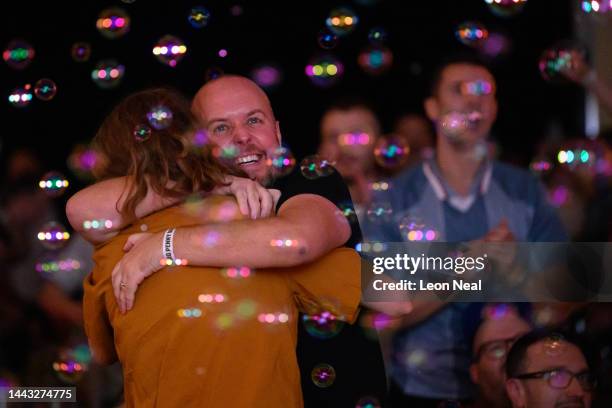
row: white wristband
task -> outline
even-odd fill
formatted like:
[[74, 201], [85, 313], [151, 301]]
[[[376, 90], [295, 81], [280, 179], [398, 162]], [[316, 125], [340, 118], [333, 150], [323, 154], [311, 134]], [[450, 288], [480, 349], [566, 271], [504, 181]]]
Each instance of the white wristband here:
[[165, 231], [163, 238], [162, 245], [162, 255], [164, 259], [168, 259], [174, 261], [175, 261], [174, 248], [174, 237], [176, 230], [173, 228]]

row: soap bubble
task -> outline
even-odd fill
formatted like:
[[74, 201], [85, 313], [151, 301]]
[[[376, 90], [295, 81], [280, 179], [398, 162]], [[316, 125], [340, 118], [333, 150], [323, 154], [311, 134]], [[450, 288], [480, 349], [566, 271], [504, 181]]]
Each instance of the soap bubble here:
[[358, 16], [355, 13], [352, 9], [346, 7], [343, 7], [332, 10], [326, 20], [326, 25], [331, 31], [340, 36], [343, 36], [348, 34], [354, 30], [359, 20]]
[[338, 81], [342, 77], [344, 70], [343, 63], [335, 57], [331, 55], [321, 55], [312, 59], [305, 69], [305, 73], [314, 84], [323, 87], [327, 87], [332, 85]]
[[481, 46], [488, 37], [489, 33], [486, 27], [478, 22], [468, 21], [459, 25], [455, 32], [456, 38], [462, 43], [468, 46], [475, 47]]
[[254, 68], [251, 72], [251, 78], [261, 87], [266, 90], [271, 90], [278, 86], [282, 80], [282, 72], [279, 67], [273, 64], [260, 64]]
[[273, 176], [278, 177], [282, 177], [288, 175], [295, 168], [296, 161], [293, 155], [289, 149], [285, 147], [279, 147], [270, 152], [267, 156], [266, 164], [272, 171]]
[[119, 85], [125, 72], [125, 67], [114, 60], [103, 60], [97, 64], [94, 70], [92, 70], [91, 77], [95, 84], [102, 89], [108, 89], [113, 88]]
[[32, 100], [33, 96], [31, 89], [31, 85], [27, 84], [24, 88], [15, 88], [9, 95], [8, 100], [10, 104], [16, 107], [25, 107], [29, 105]]
[[59, 223], [52, 221], [45, 224], [37, 235], [38, 239], [45, 248], [53, 250], [61, 248], [65, 245], [70, 238], [70, 234], [67, 232], [65, 227]]
[[96, 26], [99, 32], [105, 37], [109, 39], [115, 39], [124, 36], [129, 31], [130, 25], [130, 16], [122, 9], [117, 7], [113, 7], [104, 10], [100, 13], [96, 23]]
[[311, 379], [315, 385], [321, 388], [326, 388], [331, 386], [334, 382], [336, 377], [336, 373], [333, 367], [328, 364], [321, 363], [314, 367], [311, 373]]
[[380, 74], [388, 70], [391, 66], [393, 62], [393, 54], [390, 49], [378, 45], [376, 46], [369, 46], [360, 52], [358, 59], [359, 66], [367, 73], [374, 75]]
[[89, 60], [91, 53], [91, 45], [86, 42], [77, 42], [72, 45], [71, 51], [71, 55], [74, 61], [79, 62], [85, 62]]
[[149, 123], [154, 129], [158, 130], [162, 130], [170, 126], [172, 122], [173, 114], [170, 109], [163, 105], [157, 105], [152, 108], [147, 114], [147, 118]]
[[177, 37], [170, 35], [166, 35], [160, 39], [154, 47], [152, 52], [158, 61], [171, 67], [176, 67], [177, 63], [184, 57], [187, 51], [187, 48], [183, 41]]
[[568, 81], [563, 73], [567, 70], [572, 69], [577, 63], [577, 59], [586, 59], [586, 51], [582, 46], [570, 41], [562, 41], [547, 49], [541, 55], [538, 65], [541, 74], [544, 79], [551, 82], [564, 82]]
[[303, 176], [308, 179], [314, 179], [331, 175], [334, 171], [334, 167], [331, 163], [317, 155], [312, 155], [303, 159], [300, 164], [300, 169]]
[[39, 186], [48, 196], [53, 197], [57, 197], [61, 195], [65, 191], [69, 184], [64, 175], [56, 171], [52, 171], [45, 174], [39, 182]]
[[210, 18], [210, 14], [209, 10], [201, 6], [196, 6], [191, 9], [188, 18], [189, 23], [195, 28], [199, 29], [205, 27], [209, 22]]
[[41, 79], [37, 81], [34, 87], [34, 93], [37, 98], [44, 101], [48, 101], [52, 99], [56, 95], [57, 89], [55, 82], [49, 79]]
[[527, 0], [484, 0], [491, 12], [497, 16], [504, 17], [509, 17], [514, 16], [520, 13], [523, 9], [527, 2]]
[[373, 27], [368, 34], [368, 39], [372, 45], [381, 45], [386, 42], [388, 38], [388, 34], [386, 30], [384, 28], [380, 27]]
[[142, 124], [136, 126], [133, 132], [134, 137], [136, 141], [141, 142], [148, 140], [150, 138], [152, 131], [150, 127], [146, 125]]
[[404, 138], [397, 136], [385, 136], [379, 138], [376, 143], [373, 151], [376, 162], [382, 167], [389, 169], [396, 169], [404, 165], [408, 159], [410, 151], [410, 147]]
[[35, 55], [35, 52], [32, 46], [26, 41], [19, 39], [11, 40], [3, 52], [3, 59], [11, 68], [18, 69], [23, 69], [30, 65]]
[[338, 37], [335, 33], [328, 29], [324, 29], [319, 32], [317, 40], [320, 47], [324, 49], [329, 50], [335, 48], [338, 43]]
[[305, 313], [302, 317], [302, 322], [307, 333], [316, 338], [322, 339], [326, 339], [334, 337], [341, 331], [344, 326], [345, 322], [336, 318], [337, 317], [328, 311], [323, 311], [318, 313], [309, 315]]

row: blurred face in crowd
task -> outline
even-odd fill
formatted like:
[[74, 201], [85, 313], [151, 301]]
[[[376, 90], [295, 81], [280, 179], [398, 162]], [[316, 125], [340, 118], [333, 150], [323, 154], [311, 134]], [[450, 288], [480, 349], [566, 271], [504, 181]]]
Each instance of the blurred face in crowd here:
[[333, 109], [326, 112], [321, 121], [321, 142], [318, 152], [322, 157], [333, 163], [338, 171], [346, 178], [354, 177], [357, 173], [366, 174], [372, 167], [374, 162], [373, 151], [374, 144], [379, 135], [380, 126], [373, 112], [364, 107], [355, 106], [348, 109]]
[[490, 318], [484, 321], [477, 330], [474, 342], [474, 361], [470, 368], [470, 374], [473, 382], [478, 386], [480, 399], [489, 407], [510, 407], [510, 402], [505, 391], [505, 377], [504, 366], [507, 354], [512, 344], [517, 338], [530, 331], [530, 327], [528, 323], [514, 312], [506, 313], [500, 317]]
[[496, 83], [491, 73], [484, 67], [467, 63], [459, 63], [450, 65], [443, 69], [437, 88], [432, 96], [425, 101], [425, 107], [428, 117], [436, 123], [438, 134], [444, 134], [444, 120], [450, 112], [458, 112], [465, 115], [467, 122], [466, 130], [462, 132], [457, 136], [451, 139], [445, 138], [452, 143], [470, 147], [481, 141], [488, 135], [497, 116]]
[[269, 173], [268, 158], [275, 148], [279, 147], [281, 138], [279, 125], [274, 116], [270, 102], [265, 93], [253, 82], [246, 78], [234, 76], [226, 76], [212, 81], [202, 87], [196, 95], [193, 102], [192, 109], [204, 125], [210, 139], [221, 147], [234, 147], [238, 149], [238, 154], [234, 162], [236, 166], [243, 170], [252, 178], [262, 181], [268, 177]]
[[544, 340], [531, 345], [527, 350], [526, 357], [521, 374], [534, 374], [539, 378], [520, 379], [516, 378], [508, 379], [506, 385], [508, 394], [514, 407], [525, 408], [590, 408], [592, 400], [591, 388], [586, 378], [588, 368], [585, 358], [580, 349], [573, 344], [560, 340], [555, 340], [555, 345], [550, 344], [551, 340]]
[[393, 133], [404, 138], [410, 147], [412, 153], [416, 153], [428, 147], [433, 147], [434, 143], [434, 135], [432, 134], [431, 127], [427, 121], [427, 119], [417, 114], [409, 114], [400, 118], [397, 122]]

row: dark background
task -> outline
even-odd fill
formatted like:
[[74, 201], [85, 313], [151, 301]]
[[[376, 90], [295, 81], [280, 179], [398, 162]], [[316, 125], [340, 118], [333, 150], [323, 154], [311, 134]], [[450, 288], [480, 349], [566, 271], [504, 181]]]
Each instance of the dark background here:
[[[427, 75], [440, 59], [451, 52], [465, 48], [455, 39], [454, 31], [458, 24], [467, 20], [481, 21], [490, 29], [505, 31], [513, 41], [512, 53], [492, 63], [499, 82], [500, 115], [493, 134], [500, 141], [502, 157], [524, 165], [555, 121], [567, 136], [580, 136], [583, 125], [583, 92], [575, 85], [552, 85], [541, 79], [537, 66], [539, 56], [545, 48], [559, 40], [572, 37], [572, 2], [567, 0], [530, 0], [519, 15], [502, 19], [491, 13], [483, 0], [405, 1], [381, 0], [368, 7], [356, 1], [276, 1], [209, 2], [136, 0], [133, 4], [110, 1], [48, 2], [22, 0], [3, 2], [0, 43], [4, 48], [12, 38], [22, 38], [33, 44], [36, 54], [31, 66], [18, 72], [2, 62], [0, 68], [2, 158], [18, 147], [30, 147], [38, 153], [48, 169], [64, 170], [66, 159], [74, 144], [90, 140], [104, 116], [125, 95], [148, 86], [163, 84], [174, 86], [190, 96], [204, 83], [206, 69], [217, 65], [227, 73], [248, 74], [256, 64], [274, 61], [284, 70], [284, 82], [270, 95], [286, 141], [298, 158], [315, 151], [318, 140], [318, 122], [322, 112], [335, 99], [346, 94], [362, 96], [375, 106], [387, 132], [397, 115], [404, 111], [420, 111], [427, 82]], [[317, 88], [305, 75], [304, 68], [310, 58], [319, 51], [317, 35], [331, 9], [344, 4], [353, 7], [360, 19], [357, 30], [342, 39], [333, 51], [345, 64], [344, 78], [330, 89]], [[367, 35], [373, 26], [383, 26], [389, 34], [388, 46], [394, 51], [394, 66], [378, 78], [364, 73], [357, 64], [358, 51], [368, 44]], [[51, 78], [58, 87], [57, 96], [48, 103], [35, 99], [25, 108], [12, 107], [6, 99], [11, 91], [28, 83], [34, 84], [39, 78]], [[105, 39], [94, 27], [98, 14], [109, 6], [121, 6], [132, 18], [128, 35], [113, 40]], [[98, 89], [89, 76], [97, 61], [113, 57], [127, 67], [121, 86], [110, 90]], [[187, 56], [174, 68], [161, 64], [152, 54], [152, 46], [165, 34], [178, 35], [188, 46]], [[187, 20], [191, 6], [203, 5], [211, 11], [211, 22], [202, 29], [194, 29]], [[92, 54], [88, 62], [78, 63], [71, 58], [71, 45], [79, 40], [92, 44]], [[244, 10], [240, 16], [233, 16], [229, 9], [237, 4]], [[224, 60], [216, 55], [222, 47], [230, 53]]]

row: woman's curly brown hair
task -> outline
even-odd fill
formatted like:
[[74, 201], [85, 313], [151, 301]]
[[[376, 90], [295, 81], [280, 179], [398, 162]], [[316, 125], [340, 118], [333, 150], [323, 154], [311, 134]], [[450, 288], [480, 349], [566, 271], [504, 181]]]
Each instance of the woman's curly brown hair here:
[[[104, 121], [93, 140], [93, 146], [100, 158], [101, 165], [94, 169], [94, 175], [99, 180], [128, 175], [135, 182], [127, 184], [126, 199], [122, 208], [118, 210], [125, 216], [135, 217], [135, 208], [146, 196], [149, 188], [162, 197], [183, 198], [195, 192], [209, 192], [217, 186], [225, 184], [225, 175], [243, 175], [218, 161], [213, 157], [213, 147], [209, 144], [194, 148], [193, 139], [199, 123], [190, 110], [190, 102], [177, 92], [166, 88], [157, 88], [134, 93], [118, 104]], [[167, 127], [158, 130], [149, 125], [147, 115], [153, 108], [163, 106], [172, 113], [172, 118]], [[135, 135], [135, 130], [142, 125], [150, 127], [151, 135], [145, 140], [139, 140]]]

